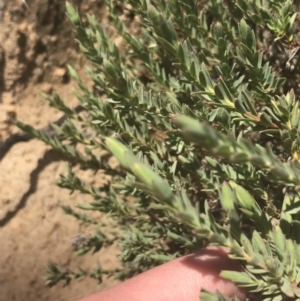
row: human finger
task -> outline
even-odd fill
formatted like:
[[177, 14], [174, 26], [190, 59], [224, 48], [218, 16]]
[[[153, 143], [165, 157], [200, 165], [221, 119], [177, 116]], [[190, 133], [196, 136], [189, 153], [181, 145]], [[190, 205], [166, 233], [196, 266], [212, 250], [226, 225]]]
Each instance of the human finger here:
[[203, 289], [214, 292], [218, 291], [230, 297], [237, 297], [242, 300], [246, 298], [243, 291], [237, 287], [232, 282], [222, 279], [219, 274], [223, 270], [240, 270], [241, 267], [238, 262], [229, 258], [224, 250], [219, 248], [206, 248], [196, 253], [179, 258], [157, 267], [130, 279], [115, 287], [80, 300], [81, 301], [116, 301], [120, 300], [137, 301], [199, 301], [200, 290]]

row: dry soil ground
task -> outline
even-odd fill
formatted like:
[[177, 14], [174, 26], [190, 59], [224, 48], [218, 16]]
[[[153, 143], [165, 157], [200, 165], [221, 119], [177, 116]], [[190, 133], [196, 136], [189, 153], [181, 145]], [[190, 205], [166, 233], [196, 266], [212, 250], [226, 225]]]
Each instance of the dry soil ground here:
[[[66, 161], [59, 153], [52, 151], [41, 142], [34, 140], [15, 145], [0, 163], [0, 301], [28, 300], [33, 301], [58, 300], [75, 300], [99, 289], [94, 281], [74, 282], [70, 287], [64, 288], [60, 285], [50, 289], [46, 287], [42, 278], [48, 262], [58, 262], [65, 266], [93, 267], [99, 258], [107, 265], [114, 266], [114, 249], [83, 257], [75, 257], [72, 253], [70, 241], [78, 233], [84, 231], [73, 218], [65, 215], [59, 205], [73, 204], [82, 201], [82, 196], [78, 194], [71, 195], [54, 184], [60, 174], [66, 171]], [[13, 124], [16, 119], [40, 128], [60, 117], [61, 113], [49, 107], [46, 101], [40, 96], [40, 92], [58, 91], [62, 98], [72, 105], [77, 103], [72, 91], [74, 84], [67, 79], [66, 64], [72, 64], [84, 76], [83, 68], [85, 63], [74, 41], [73, 29], [65, 15], [65, 0], [27, 0], [29, 10], [23, 5], [21, 0], [5, 0], [0, 2], [0, 142], [18, 130]], [[68, 0], [79, 8], [82, 13], [93, 12], [104, 25], [107, 19], [102, 0]], [[95, 181], [90, 174], [86, 173], [81, 175], [88, 181]], [[113, 281], [105, 281], [102, 288], [113, 285]]]

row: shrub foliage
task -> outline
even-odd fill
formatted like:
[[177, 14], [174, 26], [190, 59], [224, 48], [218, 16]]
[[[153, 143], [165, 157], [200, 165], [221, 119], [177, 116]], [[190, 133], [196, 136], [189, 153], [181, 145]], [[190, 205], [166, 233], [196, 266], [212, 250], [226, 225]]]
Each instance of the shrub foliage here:
[[[94, 196], [91, 204], [77, 204], [75, 208], [63, 207], [66, 213], [72, 215], [81, 222], [95, 227], [94, 235], [76, 237], [76, 253], [83, 254], [110, 246], [116, 241], [119, 245], [122, 268], [114, 270], [103, 269], [100, 264], [92, 271], [79, 271], [64, 270], [56, 265], [49, 265], [47, 284], [53, 285], [62, 280], [67, 284], [74, 278], [89, 276], [101, 282], [103, 274], [122, 280], [177, 257], [211, 244], [226, 247], [231, 257], [240, 261], [244, 268], [243, 272], [223, 271], [222, 276], [235, 282], [263, 300], [300, 300], [300, 176], [299, 71], [298, 56], [299, 24], [296, 1], [276, 0], [214, 0], [206, 1], [184, 0], [131, 0], [123, 1], [105, 0], [112, 25], [128, 46], [119, 50], [93, 16], [88, 15], [86, 25], [75, 8], [67, 3], [67, 13], [76, 31], [80, 48], [90, 62], [87, 72], [94, 83], [93, 91], [89, 90], [73, 68], [69, 67], [70, 74], [79, 86], [77, 96], [86, 114], [77, 114], [55, 93], [46, 97], [50, 104], [69, 116], [62, 126], [53, 126], [58, 134], [54, 138], [18, 121], [20, 128], [76, 160], [83, 169], [93, 169], [96, 178], [98, 170], [105, 170], [112, 180], [102, 187], [90, 186], [76, 176], [70, 167], [57, 183], [60, 187]], [[121, 167], [113, 168], [99, 153], [99, 149], [106, 149], [118, 159]], [[109, 218], [110, 224], [91, 218], [85, 211], [100, 211]], [[121, 18], [125, 14], [139, 29], [134, 36]], [[224, 296], [202, 291], [201, 297], [206, 300], [227, 300]]]

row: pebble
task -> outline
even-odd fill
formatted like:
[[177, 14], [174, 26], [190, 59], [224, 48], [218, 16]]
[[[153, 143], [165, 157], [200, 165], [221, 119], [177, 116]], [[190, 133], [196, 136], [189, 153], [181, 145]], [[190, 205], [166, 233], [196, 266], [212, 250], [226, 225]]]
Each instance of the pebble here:
[[54, 76], [57, 77], [61, 78], [65, 76], [67, 72], [67, 70], [63, 68], [59, 68], [59, 67], [55, 69], [53, 73]]

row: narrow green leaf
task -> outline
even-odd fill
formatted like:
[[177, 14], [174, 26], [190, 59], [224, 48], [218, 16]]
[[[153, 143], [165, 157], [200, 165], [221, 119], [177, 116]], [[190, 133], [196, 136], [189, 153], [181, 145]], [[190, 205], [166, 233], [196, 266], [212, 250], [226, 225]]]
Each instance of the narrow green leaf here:
[[78, 12], [74, 7], [73, 5], [72, 5], [68, 2], [66, 2], [66, 8], [67, 14], [69, 18], [75, 27], [77, 26], [81, 26], [82, 24], [79, 13]]
[[187, 40], [185, 40], [178, 48], [178, 57], [180, 61], [180, 62], [188, 68], [188, 70], [190, 69], [191, 61], [190, 54], [189, 52]]
[[255, 40], [253, 31], [249, 27], [244, 19], [242, 19], [239, 25], [239, 30], [242, 40], [243, 43], [251, 50], [252, 50], [254, 45], [255, 45]]
[[254, 287], [258, 284], [250, 277], [250, 275], [245, 272], [229, 271], [222, 271], [220, 274], [221, 277], [234, 282], [241, 286]]
[[166, 20], [162, 14], [159, 14], [159, 18], [161, 29], [162, 37], [166, 40], [172, 45], [174, 49], [174, 53], [176, 53], [176, 49], [178, 44], [178, 39], [179, 41], [177, 34], [171, 21], [172, 20]]
[[280, 227], [279, 226], [275, 226], [273, 230], [273, 237], [276, 247], [277, 251], [281, 257], [282, 258], [284, 258], [285, 254], [286, 242], [285, 236], [284, 236], [282, 231]]
[[269, 250], [266, 245], [266, 241], [264, 241], [259, 233], [255, 230], [252, 235], [252, 245], [255, 252], [259, 252], [262, 255], [267, 258], [267, 257], [272, 256], [272, 254]]
[[240, 205], [243, 208], [248, 210], [251, 212], [252, 212], [258, 217], [260, 216], [262, 212], [259, 206], [252, 196], [250, 195], [248, 191], [247, 191], [242, 187], [238, 185], [233, 189], [235, 189], [236, 195]]
[[235, 208], [234, 202], [235, 198], [234, 194], [230, 186], [229, 186], [227, 182], [223, 182], [220, 193], [220, 201], [223, 209], [227, 212]]
[[280, 288], [283, 293], [287, 296], [292, 298], [296, 297], [295, 296], [292, 283], [290, 281], [288, 278], [284, 277], [282, 281], [282, 284]]

